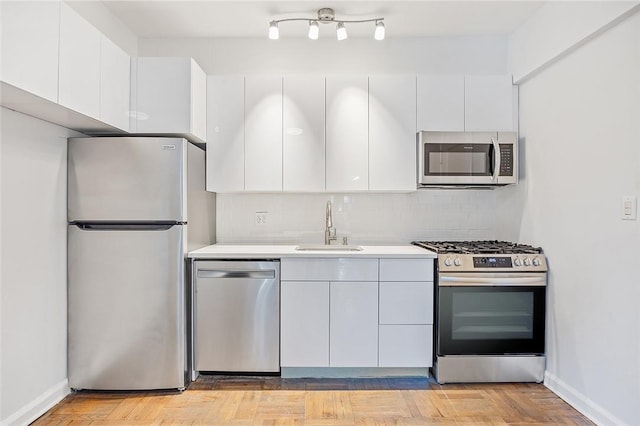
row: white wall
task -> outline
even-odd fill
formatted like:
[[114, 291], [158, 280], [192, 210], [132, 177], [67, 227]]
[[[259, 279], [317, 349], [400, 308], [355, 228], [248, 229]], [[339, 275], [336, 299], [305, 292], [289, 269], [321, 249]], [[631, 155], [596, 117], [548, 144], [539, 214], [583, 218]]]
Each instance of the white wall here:
[[271, 73], [294, 74], [299, 73], [322, 74], [344, 73], [381, 74], [440, 73], [479, 74], [504, 74], [507, 69], [507, 38], [500, 36], [462, 37], [440, 37], [405, 39], [389, 38], [381, 42], [368, 39], [349, 39], [343, 42], [327, 39], [323, 40], [293, 39], [269, 40], [265, 34], [264, 38], [206, 39], [140, 39], [138, 47], [139, 56], [193, 56], [207, 74], [244, 74]]
[[520, 86], [520, 135], [524, 142], [525, 172], [520, 186], [499, 196], [498, 204], [503, 204], [513, 211], [522, 211], [518, 239], [542, 246], [549, 260], [547, 374], [545, 384], [599, 424], [640, 424], [640, 269], [640, 221], [621, 221], [621, 199], [623, 195], [640, 195], [640, 13], [636, 13], [537, 74]]
[[0, 110], [1, 208], [1, 274], [0, 303], [1, 307], [0, 418], [3, 424], [26, 424], [67, 394], [66, 310], [66, 138], [75, 134], [70, 130], [3, 108]]
[[531, 18], [510, 35], [508, 44], [509, 58], [509, 68], [514, 77], [514, 82], [518, 83], [531, 77], [541, 70], [550, 65], [595, 36], [618, 23], [623, 19], [638, 10], [640, 1], [550, 1], [541, 6]]

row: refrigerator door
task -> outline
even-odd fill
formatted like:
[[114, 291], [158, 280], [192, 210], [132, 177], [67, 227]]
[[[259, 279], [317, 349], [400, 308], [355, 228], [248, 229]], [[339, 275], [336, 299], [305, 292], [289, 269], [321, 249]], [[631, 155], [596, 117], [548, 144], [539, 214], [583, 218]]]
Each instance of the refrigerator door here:
[[68, 145], [68, 221], [73, 222], [103, 222], [168, 221], [183, 222], [187, 221], [186, 196], [186, 150], [188, 141], [177, 138], [124, 137], [102, 137], [98, 138], [70, 138]]
[[127, 229], [111, 229], [98, 226], [85, 229], [75, 225], [68, 225], [68, 352], [69, 386], [74, 389], [131, 390], [179, 388], [185, 387], [186, 355], [185, 332], [185, 298], [183, 246], [186, 226], [174, 225], [150, 227], [128, 225]]

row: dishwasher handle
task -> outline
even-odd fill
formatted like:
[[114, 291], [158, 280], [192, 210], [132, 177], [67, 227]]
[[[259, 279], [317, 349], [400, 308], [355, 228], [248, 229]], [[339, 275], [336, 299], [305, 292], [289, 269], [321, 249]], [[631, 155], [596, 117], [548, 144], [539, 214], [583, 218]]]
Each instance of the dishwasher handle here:
[[229, 278], [272, 279], [276, 278], [276, 270], [236, 270], [214, 269], [198, 269], [197, 274], [197, 278], [223, 278], [227, 279]]

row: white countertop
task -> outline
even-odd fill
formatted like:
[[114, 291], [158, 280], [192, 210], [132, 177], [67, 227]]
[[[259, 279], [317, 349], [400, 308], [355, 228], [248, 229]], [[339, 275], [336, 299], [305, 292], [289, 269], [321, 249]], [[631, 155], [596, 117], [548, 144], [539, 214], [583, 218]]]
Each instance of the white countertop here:
[[214, 244], [188, 253], [188, 257], [194, 259], [248, 259], [273, 258], [347, 258], [437, 258], [436, 253], [416, 246], [410, 245], [361, 246], [363, 250], [355, 251], [296, 250], [297, 245], [238, 245]]

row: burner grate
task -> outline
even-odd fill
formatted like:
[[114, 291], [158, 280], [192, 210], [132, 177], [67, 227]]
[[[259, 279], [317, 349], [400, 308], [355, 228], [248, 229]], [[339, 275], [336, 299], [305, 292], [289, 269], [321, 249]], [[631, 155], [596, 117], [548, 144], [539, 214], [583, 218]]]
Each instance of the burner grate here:
[[535, 247], [530, 245], [494, 240], [488, 240], [486, 241], [414, 241], [412, 244], [434, 251], [439, 254], [449, 253], [470, 254], [537, 254], [542, 253], [541, 247]]

